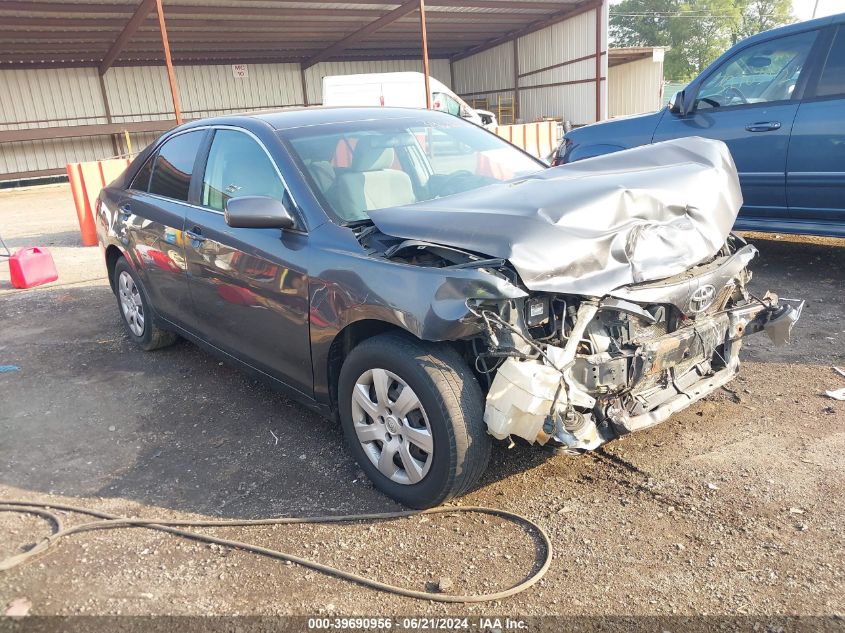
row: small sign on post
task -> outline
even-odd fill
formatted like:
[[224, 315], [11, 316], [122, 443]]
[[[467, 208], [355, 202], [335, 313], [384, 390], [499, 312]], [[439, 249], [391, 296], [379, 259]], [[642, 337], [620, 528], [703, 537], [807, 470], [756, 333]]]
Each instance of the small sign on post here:
[[233, 78], [248, 78], [248, 68], [246, 64], [233, 64], [232, 67]]

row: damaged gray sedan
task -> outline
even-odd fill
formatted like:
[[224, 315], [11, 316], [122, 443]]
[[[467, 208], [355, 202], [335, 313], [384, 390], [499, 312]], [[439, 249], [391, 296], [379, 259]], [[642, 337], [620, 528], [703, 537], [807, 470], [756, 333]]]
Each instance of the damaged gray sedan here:
[[514, 438], [576, 452], [591, 450], [621, 435], [655, 425], [731, 380], [738, 373], [741, 338], [765, 330], [775, 343], [785, 343], [804, 303], [750, 293], [748, 265], [757, 251], [730, 231], [742, 201], [735, 167], [724, 143], [694, 138], [661, 143], [551, 169], [483, 129], [441, 113], [391, 109], [312, 109], [198, 121], [176, 129], [145, 150], [120, 179], [103, 190], [98, 207], [98, 228], [112, 285], [129, 337], [145, 349], [162, 347], [181, 335], [259, 375], [324, 414], [339, 419], [354, 457], [379, 489], [409, 506], [430, 507], [471, 488], [486, 468], [492, 440]]

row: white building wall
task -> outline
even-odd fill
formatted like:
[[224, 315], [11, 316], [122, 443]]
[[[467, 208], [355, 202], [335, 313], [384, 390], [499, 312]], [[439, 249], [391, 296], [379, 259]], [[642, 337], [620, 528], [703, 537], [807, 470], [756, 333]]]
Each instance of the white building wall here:
[[[604, 2], [602, 10], [592, 10], [516, 39], [519, 67], [519, 120], [532, 121], [550, 117], [568, 120], [577, 125], [596, 121], [595, 84], [596, 21], [600, 20], [601, 51], [607, 51], [608, 3]], [[502, 94], [512, 95], [514, 86], [513, 59], [513, 42], [509, 42], [454, 63], [455, 91], [466, 98], [489, 96], [491, 104], [495, 102], [495, 95]], [[601, 118], [607, 118], [607, 83], [603, 78], [601, 87], [602, 95]], [[601, 58], [601, 78], [607, 77], [607, 54]]]
[[[309, 105], [318, 105], [322, 103], [322, 79], [326, 76], [373, 73], [417, 71], [422, 72], [422, 60], [385, 60], [321, 62], [305, 70], [306, 85]], [[451, 88], [451, 79], [448, 59], [430, 59], [429, 68], [431, 76], [437, 79]]]
[[663, 103], [663, 67], [662, 50], [660, 54], [653, 57], [611, 67], [609, 71], [609, 116], [614, 117], [655, 111], [661, 108]]

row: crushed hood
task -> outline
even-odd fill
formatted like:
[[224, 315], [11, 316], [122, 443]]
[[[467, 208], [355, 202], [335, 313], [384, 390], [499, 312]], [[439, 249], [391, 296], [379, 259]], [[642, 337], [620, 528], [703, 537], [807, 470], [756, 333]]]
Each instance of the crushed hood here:
[[490, 185], [479, 189], [416, 204], [370, 211], [370, 217], [381, 232], [400, 238], [421, 240], [461, 248], [510, 261], [529, 290], [601, 296], [620, 286], [665, 278], [679, 273], [714, 256], [722, 246], [743, 203], [736, 168], [726, 145], [720, 141], [691, 137], [644, 146], [545, 170], [529, 177]]

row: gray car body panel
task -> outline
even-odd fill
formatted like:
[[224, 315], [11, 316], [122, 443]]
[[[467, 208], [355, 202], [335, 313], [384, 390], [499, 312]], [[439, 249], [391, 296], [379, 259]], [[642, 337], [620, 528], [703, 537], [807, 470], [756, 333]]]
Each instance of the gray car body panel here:
[[371, 211], [371, 218], [382, 232], [400, 238], [422, 240], [461, 248], [510, 261], [529, 290], [602, 296], [618, 287], [674, 276], [712, 257], [723, 246], [743, 202], [735, 167], [724, 142], [692, 137], [636, 148], [539, 172], [535, 175], [417, 204]]

